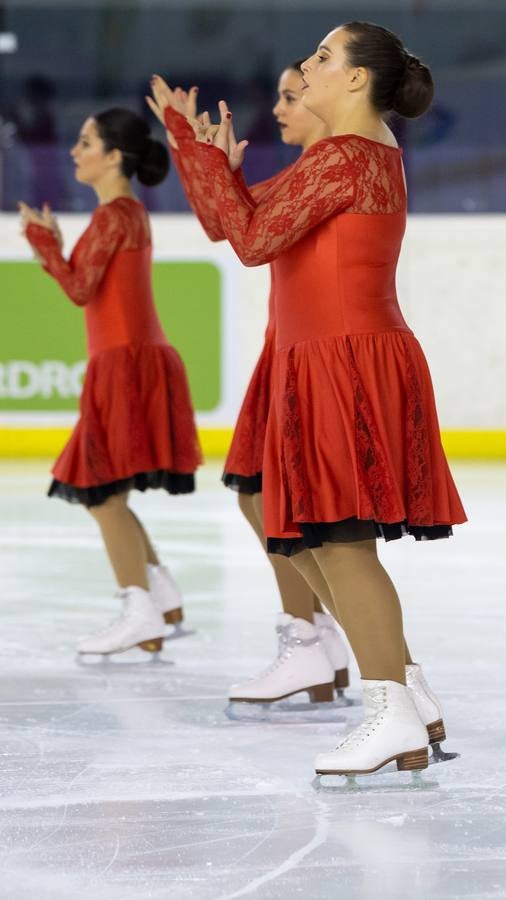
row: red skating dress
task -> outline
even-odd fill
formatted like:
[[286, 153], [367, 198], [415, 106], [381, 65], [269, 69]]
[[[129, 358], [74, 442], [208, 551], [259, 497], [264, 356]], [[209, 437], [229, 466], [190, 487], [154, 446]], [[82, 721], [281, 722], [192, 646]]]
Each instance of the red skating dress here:
[[56, 279], [72, 302], [85, 308], [89, 360], [80, 402], [80, 418], [69, 440], [53, 469], [54, 479], [48, 493], [88, 506], [99, 505], [111, 495], [131, 489], [163, 488], [172, 493], [186, 493], [194, 490], [194, 473], [201, 460], [186, 372], [179, 354], [167, 341], [159, 322], [153, 300], [151, 282], [151, 236], [148, 216], [142, 204], [134, 199], [123, 197], [97, 207], [89, 226], [78, 242], [68, 263], [63, 257], [56, 240], [48, 229], [32, 224], [27, 230], [28, 240], [43, 262], [44, 268]]
[[452, 525], [467, 520], [442, 449], [430, 374], [420, 346], [402, 316], [396, 296], [395, 273], [406, 221], [406, 202], [400, 151], [354, 134], [325, 139], [312, 146], [257, 204], [247, 197], [230, 170], [224, 153], [211, 145], [196, 146], [217, 204], [224, 232], [245, 265], [260, 265], [276, 259], [276, 351], [273, 375], [273, 397], [268, 420], [263, 466], [263, 501], [268, 550], [288, 554], [332, 540], [345, 541], [381, 536], [390, 539], [409, 533], [419, 540], [450, 536]]
[[[271, 397], [272, 371], [275, 349], [274, 299], [275, 289], [275, 264], [270, 265], [271, 284], [269, 299], [269, 312], [263, 347], [248, 386], [235, 426], [232, 442], [225, 463], [223, 477], [224, 484], [241, 493], [253, 494], [262, 491], [262, 471], [266, 428]], [[166, 110], [167, 126], [177, 140], [178, 151], [171, 147], [171, 154], [177, 169], [187, 197], [205, 232], [213, 242], [226, 239], [213, 193], [209, 191], [206, 173], [200, 167], [201, 161], [196, 155], [194, 133], [184, 117], [172, 110]], [[237, 176], [239, 187], [257, 202], [273, 187], [282, 173], [262, 182], [247, 188], [239, 171]]]

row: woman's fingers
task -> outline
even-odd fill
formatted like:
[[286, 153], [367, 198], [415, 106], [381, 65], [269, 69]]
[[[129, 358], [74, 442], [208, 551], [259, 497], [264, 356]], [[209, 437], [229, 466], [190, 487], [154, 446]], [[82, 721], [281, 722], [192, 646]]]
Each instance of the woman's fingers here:
[[154, 114], [161, 123], [164, 124], [164, 116], [163, 111], [151, 97], [145, 95], [145, 99], [149, 107]]
[[235, 134], [232, 122], [232, 115], [225, 101], [220, 101], [219, 106], [222, 128], [226, 129], [226, 133], [228, 137], [228, 155], [230, 167], [233, 172], [240, 167], [243, 162], [246, 148], [248, 145], [248, 141], [242, 141], [238, 144]]
[[199, 88], [196, 86], [192, 86], [189, 91], [187, 95], [187, 110], [186, 114], [188, 117], [197, 118], [197, 106], [198, 94]]
[[242, 166], [244, 159], [246, 149], [248, 145], [248, 141], [244, 140], [234, 146], [229, 155], [229, 162], [231, 170], [235, 171]]
[[221, 100], [218, 105], [220, 116], [220, 123], [213, 142], [215, 145], [226, 153], [227, 157], [229, 156], [229, 139], [231, 119], [231, 114], [225, 101]]
[[175, 93], [159, 75], [153, 75], [150, 83], [154, 99], [157, 105], [163, 110], [168, 106], [172, 106], [177, 108]]
[[52, 228], [56, 226], [56, 223], [51, 211], [49, 204], [45, 202], [42, 209], [42, 218], [44, 222], [48, 227]]
[[226, 101], [220, 100], [218, 104], [218, 108], [220, 113], [220, 118], [222, 123], [228, 123], [232, 117], [232, 113], [229, 110]]
[[24, 202], [21, 201], [17, 204], [21, 214], [22, 227], [25, 228], [30, 224], [42, 225], [50, 230], [53, 230], [53, 222], [48, 220], [47, 216], [37, 210], [30, 207]]

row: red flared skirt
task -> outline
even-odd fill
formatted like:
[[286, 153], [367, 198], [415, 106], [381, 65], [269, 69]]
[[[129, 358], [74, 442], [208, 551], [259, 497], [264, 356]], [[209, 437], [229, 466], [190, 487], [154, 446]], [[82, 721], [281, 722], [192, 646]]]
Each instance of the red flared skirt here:
[[96, 354], [89, 360], [80, 403], [80, 417], [68, 442], [53, 469], [54, 478], [49, 494], [90, 506], [99, 504], [112, 494], [133, 488], [163, 487], [171, 493], [187, 493], [194, 489], [194, 472], [202, 460], [194, 419], [192, 403], [185, 368], [177, 351], [168, 344], [146, 344], [112, 347]]
[[321, 338], [278, 350], [273, 373], [274, 400], [268, 422], [263, 467], [264, 523], [270, 551], [290, 554], [306, 547], [319, 546], [325, 540], [355, 540], [380, 534], [388, 539], [411, 533], [419, 540], [451, 535], [451, 525], [467, 521], [443, 451], [429, 370], [421, 347], [410, 331], [390, 331], [378, 333]]
[[274, 331], [267, 331], [264, 346], [251, 379], [237, 420], [231, 445], [225, 464], [223, 478], [225, 485], [242, 493], [252, 494], [262, 491], [262, 472], [266, 429], [272, 393], [272, 373], [275, 350], [274, 345]]

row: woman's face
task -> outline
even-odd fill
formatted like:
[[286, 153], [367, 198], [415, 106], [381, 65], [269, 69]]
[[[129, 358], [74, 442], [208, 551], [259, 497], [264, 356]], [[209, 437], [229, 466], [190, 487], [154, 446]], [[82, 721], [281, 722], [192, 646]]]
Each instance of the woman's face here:
[[291, 145], [304, 145], [310, 133], [318, 123], [314, 115], [302, 102], [303, 92], [303, 85], [302, 74], [290, 68], [283, 71], [279, 79], [277, 91], [278, 99], [273, 109], [274, 116], [280, 128], [281, 138], [284, 143]]
[[84, 122], [77, 141], [70, 151], [75, 164], [75, 177], [77, 181], [91, 186], [97, 184], [103, 177], [107, 173], [118, 165], [117, 161], [118, 151], [105, 152], [103, 140], [99, 137], [96, 124], [94, 118], [89, 118]]
[[364, 70], [353, 69], [347, 64], [345, 46], [349, 39], [348, 33], [342, 28], [337, 28], [327, 35], [317, 49], [315, 53], [302, 64], [303, 82], [303, 104], [310, 110], [324, 120], [328, 120], [341, 106], [355, 86], [355, 81], [363, 76]]

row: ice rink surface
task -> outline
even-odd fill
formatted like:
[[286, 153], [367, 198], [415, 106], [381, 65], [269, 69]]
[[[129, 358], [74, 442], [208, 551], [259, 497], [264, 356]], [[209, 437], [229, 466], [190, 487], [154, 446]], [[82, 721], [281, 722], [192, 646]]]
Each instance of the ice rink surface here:
[[[187, 624], [196, 634], [165, 646], [163, 662], [153, 663], [139, 650], [116, 658], [107, 666], [78, 667], [73, 650], [77, 636], [96, 629], [116, 613], [113, 584], [94, 523], [83, 510], [44, 497], [47, 463], [2, 463], [0, 467], [0, 509], [2, 593], [0, 708], [1, 723], [0, 890], [1, 900], [159, 900], [230, 900], [236, 898], [326, 900], [486, 900], [506, 897], [506, 732], [505, 720], [506, 466], [453, 466], [471, 524], [457, 528], [453, 540], [418, 545], [406, 538], [380, 550], [402, 596], [408, 642], [444, 704], [449, 748], [462, 752], [459, 761], [428, 768], [420, 788], [413, 790], [410, 775], [382, 775], [368, 780], [368, 789], [315, 792], [311, 786], [315, 753], [332, 748], [343, 731], [362, 716], [360, 706], [327, 714], [287, 713], [286, 720], [249, 723], [230, 721], [224, 714], [228, 683], [255, 673], [272, 659], [275, 648], [274, 621], [279, 603], [270, 570], [237, 508], [236, 496], [220, 486], [217, 464], [202, 469], [197, 495], [171, 499], [161, 492], [135, 496], [134, 504], [184, 590]], [[359, 681], [353, 669], [350, 695], [359, 698]]]

